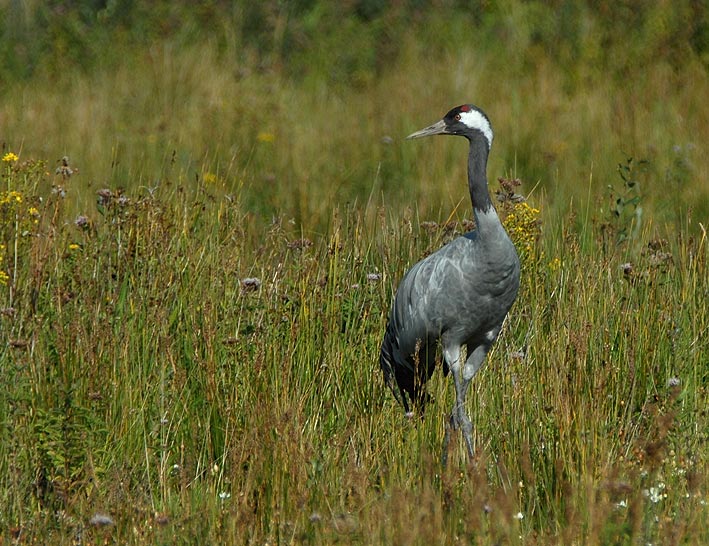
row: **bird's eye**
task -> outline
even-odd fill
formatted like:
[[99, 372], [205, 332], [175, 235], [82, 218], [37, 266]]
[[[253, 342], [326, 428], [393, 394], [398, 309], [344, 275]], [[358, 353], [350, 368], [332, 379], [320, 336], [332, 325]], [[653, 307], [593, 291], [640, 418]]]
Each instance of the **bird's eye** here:
[[457, 121], [460, 121], [461, 120], [461, 116], [460, 114], [456, 114], [454, 119]]

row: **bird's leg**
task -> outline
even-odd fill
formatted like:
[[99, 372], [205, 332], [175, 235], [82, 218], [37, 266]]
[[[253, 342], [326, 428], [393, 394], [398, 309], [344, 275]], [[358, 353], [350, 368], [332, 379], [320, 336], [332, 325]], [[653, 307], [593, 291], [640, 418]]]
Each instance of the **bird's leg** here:
[[453, 374], [455, 383], [456, 397], [456, 402], [451, 417], [451, 424], [455, 424], [455, 428], [460, 428], [463, 434], [468, 452], [471, 458], [473, 456], [472, 433], [472, 424], [465, 411], [465, 400], [471, 377], [466, 379], [465, 366], [461, 370], [460, 366]]
[[462, 367], [461, 363], [462, 359], [461, 350], [460, 346], [444, 349], [444, 357], [453, 377], [456, 393], [456, 401], [450, 416], [449, 422], [446, 427], [443, 446], [442, 459], [442, 465], [446, 466], [447, 462], [448, 452], [451, 434], [451, 430], [457, 430], [461, 424], [459, 420], [459, 394], [462, 383]]
[[469, 455], [472, 459], [474, 453], [472, 435], [472, 424], [465, 411], [465, 399], [470, 382], [482, 366], [487, 353], [489, 349], [489, 345], [479, 345], [472, 350], [468, 355], [467, 359], [462, 371], [462, 384], [459, 392], [456, 384], [456, 389], [458, 400], [457, 408], [459, 413], [459, 420], [466, 442]]
[[455, 428], [455, 425], [453, 415], [451, 414], [448, 424], [446, 426], [444, 437], [441, 462], [444, 469], [447, 465], [449, 444], [450, 444], [451, 429]]
[[[456, 400], [451, 416], [450, 423], [450, 428], [460, 428], [463, 434], [469, 456], [472, 458], [474, 454], [472, 434], [472, 423], [465, 411], [465, 401], [470, 382], [482, 365], [489, 347], [481, 345], [474, 348], [467, 358], [465, 364], [461, 366], [459, 350], [456, 360], [449, 364], [455, 384]], [[444, 460], [447, 453], [447, 442], [450, 438], [447, 430], [444, 448]], [[451, 356], [456, 353], [451, 350]]]

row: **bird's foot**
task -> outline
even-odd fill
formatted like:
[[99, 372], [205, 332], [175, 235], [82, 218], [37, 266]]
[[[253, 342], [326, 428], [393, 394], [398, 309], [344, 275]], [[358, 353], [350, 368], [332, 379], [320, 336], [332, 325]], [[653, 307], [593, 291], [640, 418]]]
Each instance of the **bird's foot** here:
[[462, 409], [461, 409], [459, 413], [459, 426], [463, 434], [465, 441], [468, 453], [471, 459], [473, 458], [474, 454], [473, 444], [472, 429], [473, 429], [471, 421]]
[[470, 457], [472, 458], [474, 454], [472, 431], [472, 423], [461, 407], [458, 407], [453, 410], [450, 417], [450, 422], [449, 429], [457, 430], [460, 429], [465, 440], [467, 450]]
[[447, 425], [445, 431], [442, 454], [442, 466], [445, 468], [447, 464], [451, 434], [451, 430], [457, 430], [457, 422], [455, 418], [455, 411], [450, 417]]
[[444, 437], [442, 457], [442, 466], [446, 466], [448, 457], [450, 440], [451, 436], [451, 431], [460, 429], [464, 437], [468, 454], [472, 460], [474, 453], [472, 431], [472, 423], [463, 411], [454, 409], [449, 418], [449, 422], [446, 428]]

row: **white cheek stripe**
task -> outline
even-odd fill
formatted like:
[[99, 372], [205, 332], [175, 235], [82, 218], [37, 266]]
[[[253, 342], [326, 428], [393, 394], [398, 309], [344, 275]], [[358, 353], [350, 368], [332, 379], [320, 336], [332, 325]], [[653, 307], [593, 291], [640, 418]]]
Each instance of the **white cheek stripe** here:
[[490, 124], [486, 118], [479, 111], [472, 109], [466, 112], [460, 112], [461, 122], [469, 127], [480, 130], [487, 139], [489, 148], [491, 146], [493, 138], [493, 132]]

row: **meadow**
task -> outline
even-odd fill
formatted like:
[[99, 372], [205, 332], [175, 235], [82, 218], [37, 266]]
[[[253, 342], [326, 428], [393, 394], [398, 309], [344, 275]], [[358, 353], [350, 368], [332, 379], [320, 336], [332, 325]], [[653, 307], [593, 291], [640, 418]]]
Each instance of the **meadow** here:
[[[481, 16], [444, 1], [439, 10], [329, 11], [324, 2], [294, 12], [267, 2], [262, 19], [243, 6], [228, 15], [159, 4], [160, 36], [138, 36], [140, 25], [105, 27], [120, 14], [99, 12], [88, 25], [81, 14], [36, 11], [8, 22], [2, 38], [0, 134], [0, 544], [709, 544], [709, 358], [707, 297], [709, 289], [709, 130], [708, 15], [689, 2], [607, 12], [513, 1], [489, 9]], [[433, 400], [423, 421], [408, 419], [384, 386], [377, 358], [392, 295], [406, 268], [471, 226], [464, 142], [442, 138], [411, 142], [402, 137], [437, 120], [452, 106], [470, 101], [487, 110], [496, 133], [488, 167], [491, 193], [523, 260], [522, 289], [486, 365], [473, 384], [467, 405], [474, 425], [476, 457], [469, 461], [457, 435], [444, 468], [440, 451], [453, 396], [451, 380], [437, 371], [429, 387]], [[8, 39], [29, 33], [35, 24], [49, 28], [47, 50], [12, 50], [32, 71], [8, 61]], [[248, 34], [233, 21], [246, 16], [262, 34]]]

